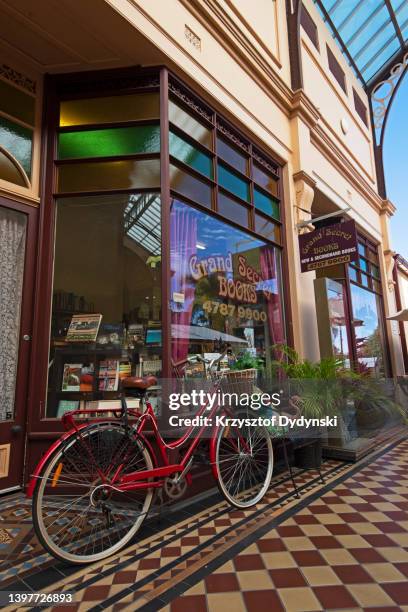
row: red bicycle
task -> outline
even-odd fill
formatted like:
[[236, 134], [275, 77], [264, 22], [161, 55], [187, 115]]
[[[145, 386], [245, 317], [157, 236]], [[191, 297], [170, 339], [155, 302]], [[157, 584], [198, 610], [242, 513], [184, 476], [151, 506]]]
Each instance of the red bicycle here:
[[[108, 408], [73, 411], [65, 414], [62, 420], [67, 432], [51, 446], [36, 468], [27, 491], [28, 495], [33, 497], [33, 523], [40, 542], [51, 555], [68, 562], [81, 564], [98, 561], [115, 553], [125, 546], [139, 530], [151, 507], [154, 490], [164, 490], [170, 497], [177, 497], [191, 481], [190, 471], [199, 442], [206, 444], [213, 475], [225, 499], [236, 508], [248, 508], [261, 500], [269, 487], [273, 470], [273, 450], [270, 436], [266, 428], [246, 426], [241, 418], [241, 425], [222, 424], [212, 430], [208, 440], [203, 435], [205, 426], [191, 427], [178, 439], [166, 443], [160, 432], [155, 415], [147, 396], [147, 390], [157, 382], [154, 376], [144, 378], [130, 377], [123, 381], [123, 394], [121, 405], [112, 417], [90, 423], [82, 420], [87, 414], [113, 411]], [[195, 416], [205, 415], [210, 419], [218, 413], [235, 418], [245, 416], [247, 409], [228, 409], [215, 405], [208, 411], [206, 405], [202, 405]], [[127, 406], [125, 395], [139, 398], [139, 410], [132, 409]], [[212, 372], [223, 355], [209, 363], [198, 355], [195, 359], [207, 362], [207, 371]], [[178, 463], [171, 463], [169, 453], [177, 449], [181, 452]], [[223, 379], [219, 374], [213, 378], [213, 392], [218, 389]], [[193, 360], [189, 359], [175, 365], [178, 374]], [[145, 432], [150, 423], [155, 445]], [[153, 447], [158, 449], [158, 459]]]

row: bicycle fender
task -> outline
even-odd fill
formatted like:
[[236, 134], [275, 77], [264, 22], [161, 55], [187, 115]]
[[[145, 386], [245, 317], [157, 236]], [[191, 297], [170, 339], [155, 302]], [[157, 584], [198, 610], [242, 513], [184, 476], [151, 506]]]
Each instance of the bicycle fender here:
[[218, 480], [218, 472], [216, 464], [216, 445], [218, 433], [220, 429], [220, 425], [213, 428], [209, 445], [209, 455], [211, 466], [212, 473], [215, 479]]
[[[71, 435], [75, 434], [90, 425], [88, 422], [72, 429], [65, 433], [49, 447], [38, 463], [34, 471], [26, 488], [26, 497], [31, 498], [33, 495], [36, 483], [39, 476], [48, 460], [55, 450], [65, 442]], [[147, 447], [153, 460], [154, 467], [157, 467], [157, 457], [149, 441], [143, 435], [139, 434], [137, 435]]]
[[54, 451], [65, 442], [67, 438], [90, 425], [86, 423], [78, 427], [71, 429], [65, 433], [49, 447], [36, 466], [35, 470], [32, 474], [29, 482], [26, 487], [26, 496], [30, 499], [33, 495], [34, 491], [37, 480], [43, 468]]

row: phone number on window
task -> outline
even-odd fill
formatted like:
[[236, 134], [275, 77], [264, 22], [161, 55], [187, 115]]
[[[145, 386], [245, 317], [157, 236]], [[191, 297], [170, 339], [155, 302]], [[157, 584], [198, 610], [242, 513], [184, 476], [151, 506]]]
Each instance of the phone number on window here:
[[233, 304], [228, 304], [214, 300], [215, 301], [207, 300], [203, 305], [203, 310], [208, 313], [217, 314], [217, 313], [223, 316], [232, 316], [236, 315], [238, 318], [264, 322], [267, 320], [267, 316], [265, 312], [247, 307], [241, 306], [236, 306]]

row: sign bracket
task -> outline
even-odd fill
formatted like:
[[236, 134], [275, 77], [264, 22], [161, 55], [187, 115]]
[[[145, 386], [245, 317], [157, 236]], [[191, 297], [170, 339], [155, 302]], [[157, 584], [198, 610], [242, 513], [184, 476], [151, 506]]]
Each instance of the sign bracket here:
[[351, 210], [351, 209], [350, 205], [349, 207], [324, 215], [318, 217], [312, 218], [309, 220], [298, 223], [296, 225], [297, 228], [305, 227], [306, 226], [332, 217], [336, 217], [341, 215]]

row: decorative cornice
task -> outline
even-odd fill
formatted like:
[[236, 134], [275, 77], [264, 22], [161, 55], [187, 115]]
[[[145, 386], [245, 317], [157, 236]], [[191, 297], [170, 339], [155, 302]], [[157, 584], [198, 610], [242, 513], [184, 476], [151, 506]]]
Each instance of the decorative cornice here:
[[31, 94], [36, 95], [36, 82], [22, 73], [7, 65], [3, 63], [4, 64], [0, 64], [0, 75], [3, 79], [7, 80], [30, 93]]
[[255, 48], [252, 43], [237, 26], [233, 19], [227, 14], [216, 0], [179, 0], [185, 7], [217, 41], [237, 62], [240, 66], [287, 115], [290, 111], [292, 99], [292, 90], [266, 60], [263, 55]]
[[393, 216], [397, 210], [395, 205], [388, 199], [383, 199], [382, 202], [380, 214], [382, 215], [385, 214], [389, 217]]
[[301, 170], [293, 174], [293, 178], [294, 182], [303, 181], [313, 189], [315, 189], [316, 185], [316, 180], [311, 177], [308, 173], [303, 170]]
[[318, 109], [308, 97], [302, 89], [294, 91], [292, 102], [292, 107], [290, 113], [290, 118], [297, 117], [301, 117], [310, 128], [314, 128], [317, 124], [321, 117], [321, 115]]

